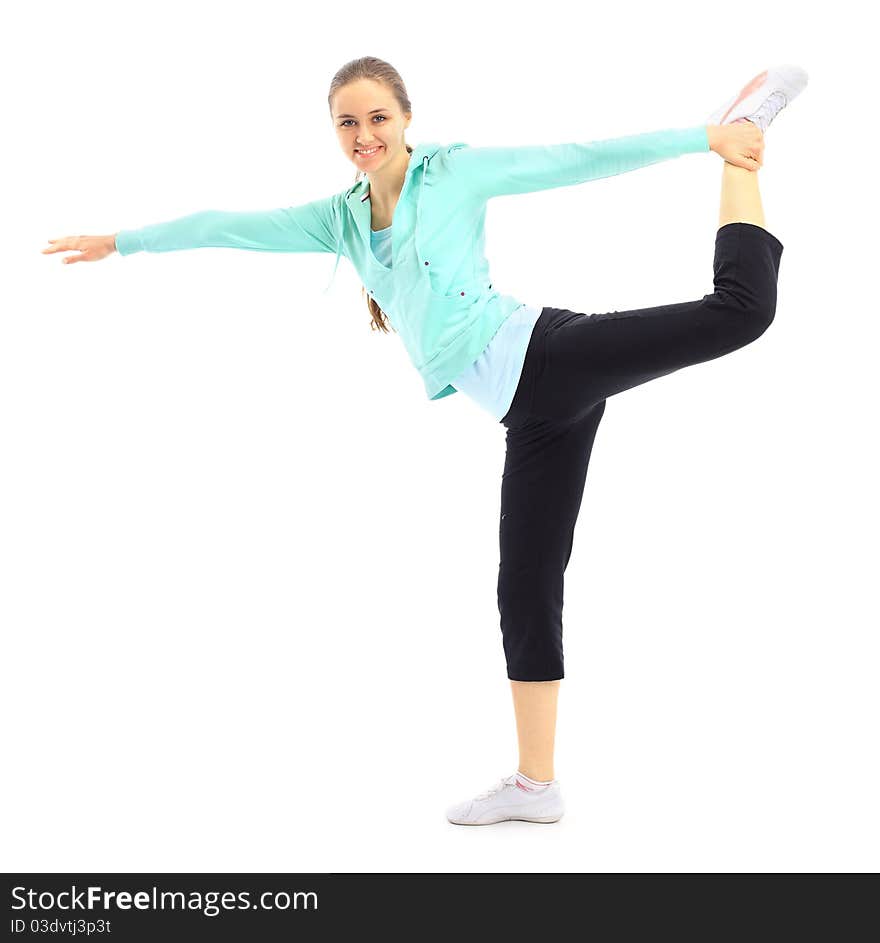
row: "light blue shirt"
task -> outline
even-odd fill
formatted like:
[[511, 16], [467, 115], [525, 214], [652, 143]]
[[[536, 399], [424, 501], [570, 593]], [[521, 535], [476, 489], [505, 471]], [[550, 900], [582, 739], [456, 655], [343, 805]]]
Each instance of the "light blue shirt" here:
[[[500, 421], [510, 408], [522, 371], [528, 346], [534, 325], [540, 316], [542, 308], [523, 303], [518, 306], [502, 324], [478, 358], [450, 383], [456, 390], [463, 392]], [[378, 231], [371, 230], [371, 247], [376, 258], [388, 268], [392, 268], [391, 243], [392, 226]]]

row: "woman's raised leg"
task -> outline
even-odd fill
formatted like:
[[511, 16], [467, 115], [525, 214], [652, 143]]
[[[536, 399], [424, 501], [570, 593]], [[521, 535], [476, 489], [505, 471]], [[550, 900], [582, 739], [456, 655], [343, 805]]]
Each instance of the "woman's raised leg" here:
[[529, 419], [557, 421], [574, 420], [586, 414], [593, 405], [623, 391], [691, 365], [709, 361], [748, 345], [763, 334], [775, 318], [778, 273], [783, 249], [782, 243], [765, 228], [756, 172], [725, 163], [722, 172], [721, 200], [714, 256], [714, 291], [700, 299], [634, 310], [589, 314], [562, 309], [545, 309], [540, 343]]
[[720, 207], [718, 227], [735, 222], [746, 222], [766, 228], [763, 209], [758, 182], [758, 171], [753, 171], [724, 161], [723, 165]]

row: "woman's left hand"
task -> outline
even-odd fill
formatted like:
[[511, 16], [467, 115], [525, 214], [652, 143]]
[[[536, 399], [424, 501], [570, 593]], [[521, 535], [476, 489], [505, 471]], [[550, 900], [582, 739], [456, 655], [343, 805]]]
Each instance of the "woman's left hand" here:
[[730, 163], [754, 171], [763, 166], [764, 142], [764, 133], [752, 121], [740, 121], [725, 125], [707, 125], [707, 135], [710, 148]]

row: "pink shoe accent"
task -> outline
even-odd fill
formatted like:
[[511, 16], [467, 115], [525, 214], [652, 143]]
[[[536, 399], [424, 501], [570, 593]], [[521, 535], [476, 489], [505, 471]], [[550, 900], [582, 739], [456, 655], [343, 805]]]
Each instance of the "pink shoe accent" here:
[[527, 786], [517, 777], [515, 781], [515, 784], [520, 790], [528, 792], [534, 791], [533, 789]]
[[[718, 123], [723, 124], [730, 112], [742, 101], [759, 87], [765, 81], [768, 74], [768, 70], [766, 70], [751, 80], [741, 91], [735, 102], [729, 107]], [[747, 119], [736, 119], [739, 120], [749, 120]]]

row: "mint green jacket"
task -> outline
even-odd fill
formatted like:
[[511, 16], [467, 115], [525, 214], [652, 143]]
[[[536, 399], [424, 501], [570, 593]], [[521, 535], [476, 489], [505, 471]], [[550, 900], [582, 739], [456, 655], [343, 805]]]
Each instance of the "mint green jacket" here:
[[368, 181], [362, 178], [343, 192], [297, 206], [256, 212], [206, 211], [116, 234], [116, 248], [122, 256], [139, 251], [158, 252], [201, 247], [224, 247], [259, 251], [335, 253], [331, 285], [342, 254], [346, 256], [399, 335], [432, 400], [457, 392], [449, 382], [476, 360], [519, 301], [494, 289], [484, 252], [486, 204], [489, 198], [572, 185], [627, 172], [676, 156], [709, 150], [706, 125], [690, 128], [665, 130], [590, 142], [546, 145], [471, 147], [464, 143], [419, 145], [413, 149], [392, 222], [392, 269], [376, 260], [370, 245], [371, 212]]

